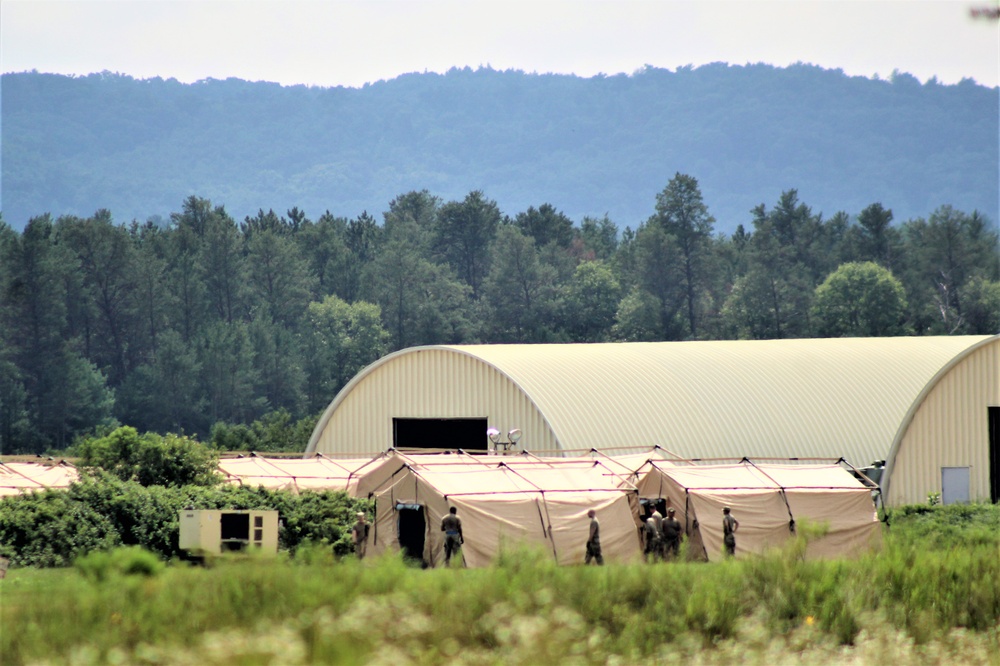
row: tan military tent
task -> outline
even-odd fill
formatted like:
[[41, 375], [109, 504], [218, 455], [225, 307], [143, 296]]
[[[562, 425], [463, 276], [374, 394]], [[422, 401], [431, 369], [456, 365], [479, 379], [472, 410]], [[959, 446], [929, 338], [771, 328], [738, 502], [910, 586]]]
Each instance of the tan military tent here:
[[43, 464], [35, 462], [0, 462], [0, 496], [18, 495], [27, 492], [44, 490], [50, 488], [63, 490], [79, 480], [79, 474], [75, 467], [65, 461], [60, 461], [56, 464]]
[[728, 505], [741, 524], [737, 540], [737, 554], [759, 552], [789, 540], [793, 527], [805, 520], [826, 525], [827, 534], [809, 543], [807, 554], [815, 558], [848, 555], [866, 546], [880, 534], [870, 489], [838, 464], [753, 464], [697, 465], [684, 460], [665, 461], [663, 451], [617, 456], [590, 449], [574, 457], [546, 457], [524, 452], [505, 455], [474, 455], [461, 451], [409, 453], [391, 449], [373, 458], [333, 459], [319, 456], [301, 460], [255, 457], [221, 459], [218, 469], [234, 484], [293, 490], [342, 490], [354, 496], [376, 500], [376, 517], [371, 552], [401, 549], [432, 566], [443, 562], [443, 537], [439, 524], [451, 505], [457, 507], [466, 529], [465, 561], [468, 566], [483, 566], [494, 560], [502, 546], [523, 543], [544, 548], [560, 564], [580, 562], [588, 529], [587, 510], [594, 507], [602, 524], [602, 541], [608, 561], [629, 561], [639, 556], [639, 497], [662, 500], [675, 507], [687, 533], [691, 552], [706, 559], [718, 559], [722, 548], [721, 508]]
[[506, 455], [471, 454], [461, 450], [425, 451], [415, 452], [390, 449], [373, 457], [334, 458], [316, 454], [305, 459], [270, 457], [254, 455], [219, 459], [218, 472], [232, 485], [297, 491], [308, 490], [340, 490], [359, 498], [369, 498], [389, 483], [394, 473], [405, 465], [423, 465], [443, 463], [494, 467], [501, 461], [512, 467], [536, 468], [589, 468], [597, 464], [605, 475], [616, 478], [622, 483], [628, 484], [635, 471], [650, 458], [662, 459], [657, 451], [621, 456], [594, 450], [572, 457], [559, 456], [545, 457], [526, 452]]
[[471, 454], [461, 450], [445, 450], [435, 453], [415, 453], [390, 449], [374, 458], [369, 464], [355, 469], [356, 481], [347, 489], [354, 497], [368, 498], [391, 483], [394, 474], [406, 465], [421, 466], [442, 464], [457, 465], [472, 465], [480, 467], [494, 467], [501, 462], [512, 469], [584, 469], [595, 468], [617, 485], [629, 485], [637, 470], [649, 459], [663, 459], [657, 451], [619, 456], [594, 450], [572, 457], [562, 456], [541, 456], [525, 451], [514, 454], [502, 455]]
[[[296, 492], [304, 490], [339, 490], [360, 498], [368, 498], [388, 483], [396, 471], [404, 465], [449, 464], [467, 464], [482, 467], [493, 467], [500, 458], [494, 456], [474, 455], [458, 450], [444, 450], [434, 453], [409, 453], [392, 449], [372, 457], [348, 458], [335, 458], [317, 455], [302, 459], [268, 457], [255, 454], [237, 457], [220, 459], [217, 469], [229, 484], [253, 487], [262, 486], [269, 489], [284, 489]], [[622, 467], [622, 478], [628, 475]]]
[[251, 487], [262, 486], [269, 489], [299, 491], [308, 490], [331, 490], [351, 492], [359, 479], [362, 470], [374, 463], [371, 457], [344, 459], [334, 459], [321, 456], [316, 456], [305, 459], [271, 458], [252, 455], [247, 457], [219, 459], [218, 470], [229, 484]]
[[544, 549], [559, 564], [582, 563], [589, 529], [588, 509], [594, 509], [601, 524], [601, 541], [605, 559], [610, 562], [628, 562], [640, 559], [636, 490], [591, 461], [590, 466], [526, 466], [520, 469], [495, 458], [488, 464], [470, 462], [407, 464], [398, 467], [386, 487], [374, 493], [376, 516], [372, 547], [374, 553], [402, 548], [409, 556], [421, 559], [427, 566], [439, 566], [444, 560], [441, 520], [454, 505], [463, 524], [465, 542], [462, 553], [466, 566], [479, 567], [489, 565], [504, 548], [525, 545]]
[[728, 506], [740, 525], [736, 538], [737, 554], [758, 553], [786, 542], [804, 521], [823, 526], [826, 534], [810, 541], [806, 553], [810, 557], [835, 557], [851, 555], [869, 546], [881, 536], [880, 526], [872, 496], [873, 485], [864, 483], [838, 464], [780, 464], [744, 462], [736, 464], [704, 465], [678, 464], [662, 461], [649, 461], [637, 474], [636, 486], [642, 498], [664, 498], [668, 507], [673, 507], [687, 534], [691, 553], [715, 561], [723, 556], [722, 509]]
[[486, 456], [472, 455], [459, 450], [452, 450], [433, 453], [411, 453], [390, 449], [377, 456], [367, 465], [357, 470], [357, 482], [350, 487], [349, 492], [352, 496], [360, 498], [370, 498], [390, 485], [399, 471], [407, 466], [444, 465], [470, 465], [480, 467], [492, 467], [484, 462]]

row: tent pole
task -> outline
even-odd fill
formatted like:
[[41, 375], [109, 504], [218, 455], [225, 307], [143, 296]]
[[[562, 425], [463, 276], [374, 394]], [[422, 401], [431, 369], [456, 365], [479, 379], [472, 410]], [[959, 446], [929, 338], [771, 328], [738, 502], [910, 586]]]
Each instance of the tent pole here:
[[548, 509], [544, 491], [539, 490], [543, 504], [545, 508], [545, 521], [543, 525], [548, 539], [550, 541], [552, 548], [555, 562], [558, 564], [558, 554], [555, 542], [551, 533], [551, 520]]

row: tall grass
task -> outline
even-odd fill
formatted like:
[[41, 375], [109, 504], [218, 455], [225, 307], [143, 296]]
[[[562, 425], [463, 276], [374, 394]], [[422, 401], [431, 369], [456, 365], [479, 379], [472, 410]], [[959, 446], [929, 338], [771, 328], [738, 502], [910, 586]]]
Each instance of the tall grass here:
[[204, 663], [233, 664], [391, 663], [396, 664], [485, 663], [521, 664], [671, 661], [685, 655], [703, 662], [758, 661], [763, 664], [808, 655], [808, 661], [837, 663], [847, 655], [881, 661], [894, 654], [904, 661], [996, 663], [1000, 638], [1000, 535], [929, 545], [918, 528], [910, 533], [901, 515], [880, 549], [851, 561], [806, 561], [797, 545], [762, 556], [711, 564], [684, 562], [593, 567], [556, 567], [545, 553], [529, 551], [502, 552], [495, 567], [480, 570], [444, 569], [421, 571], [394, 557], [334, 560], [327, 550], [300, 550], [295, 559], [251, 557], [219, 561], [211, 569], [174, 565], [158, 571], [134, 551], [81, 561], [74, 570], [14, 570], [0, 585], [0, 663]]

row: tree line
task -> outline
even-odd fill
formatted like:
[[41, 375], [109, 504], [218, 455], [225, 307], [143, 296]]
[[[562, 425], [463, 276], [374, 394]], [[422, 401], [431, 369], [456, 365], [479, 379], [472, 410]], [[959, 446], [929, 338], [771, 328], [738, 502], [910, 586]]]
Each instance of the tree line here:
[[635, 226], [649, 215], [648, 200], [676, 170], [697, 175], [719, 229], [730, 235], [753, 205], [793, 185], [817, 210], [858, 212], [873, 201], [891, 202], [899, 221], [927, 214], [939, 203], [954, 202], [998, 219], [998, 91], [967, 79], [950, 86], [897, 71], [881, 80], [800, 63], [784, 67], [714, 63], [671, 70], [647, 66], [629, 74], [586, 77], [483, 68], [407, 74], [359, 88], [292, 86], [233, 78], [190, 83], [101, 72], [77, 77], [31, 72], [3, 74], [3, 203], [8, 222], [18, 229], [39, 211], [87, 216], [99, 208], [110, 208], [119, 220], [167, 217], [191, 192], [224, 204], [238, 222], [265, 203], [280, 213], [296, 206], [316, 215], [327, 209], [348, 218], [363, 210], [378, 211], [397, 194], [424, 187], [447, 200], [460, 199], [484, 183], [504, 211], [520, 211], [547, 200], [575, 220], [607, 212], [618, 224]]
[[350, 220], [326, 212], [314, 220], [296, 207], [281, 215], [263, 209], [239, 222], [207, 199], [191, 195], [169, 220], [117, 224], [107, 209], [90, 216], [33, 217], [20, 233], [0, 219], [0, 450], [6, 453], [66, 448], [78, 434], [106, 431], [123, 422], [142, 431], [186, 433], [231, 449], [287, 431], [305, 438], [316, 417], [357, 371], [392, 350], [426, 344], [587, 342], [961, 334], [992, 334], [1000, 331], [1000, 274], [997, 231], [982, 214], [942, 205], [926, 217], [894, 224], [892, 211], [880, 203], [825, 218], [787, 189], [772, 207], [761, 203], [732, 234], [718, 233], [696, 178], [678, 172], [655, 197], [652, 214], [639, 227], [620, 230], [608, 216], [574, 221], [548, 203], [507, 216], [480, 190], [447, 202], [425, 190], [397, 195], [379, 220], [366, 212]]

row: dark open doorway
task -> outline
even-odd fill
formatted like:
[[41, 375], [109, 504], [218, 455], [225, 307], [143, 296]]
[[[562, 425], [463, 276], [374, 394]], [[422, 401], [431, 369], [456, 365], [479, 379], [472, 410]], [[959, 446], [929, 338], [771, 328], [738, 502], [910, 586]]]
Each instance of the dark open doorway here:
[[644, 521], [651, 513], [649, 508], [651, 504], [661, 515], [665, 517], [667, 513], [667, 502], [665, 498], [644, 498], [640, 500], [640, 507], [641, 519]]
[[438, 449], [461, 449], [469, 451], [487, 451], [488, 443], [487, 434], [487, 418], [424, 419], [410, 418], [393, 418], [393, 440], [395, 448]]
[[990, 497], [992, 502], [996, 503], [1000, 502], [1000, 407], [988, 406], [989, 428], [989, 469]]
[[423, 506], [418, 504], [406, 504], [400, 503], [396, 505], [397, 517], [397, 531], [400, 548], [405, 558], [423, 562], [423, 556], [425, 544], [426, 528], [426, 520]]

